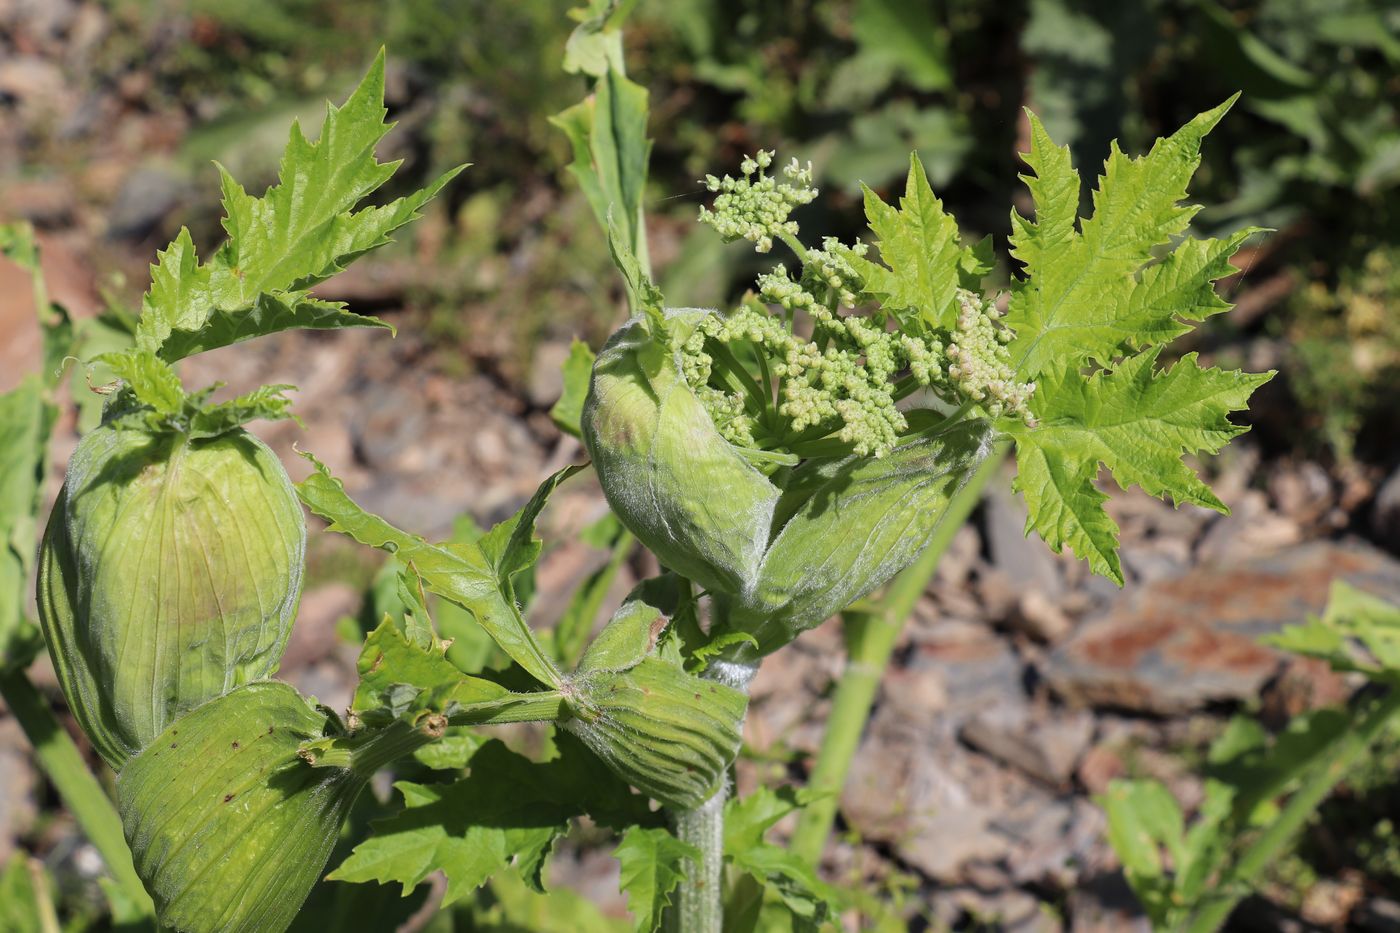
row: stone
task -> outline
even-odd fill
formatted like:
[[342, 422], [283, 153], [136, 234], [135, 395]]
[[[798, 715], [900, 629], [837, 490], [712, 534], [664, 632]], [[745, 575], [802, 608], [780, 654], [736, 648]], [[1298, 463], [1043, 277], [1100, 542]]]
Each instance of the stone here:
[[1393, 933], [1400, 928], [1400, 901], [1382, 897], [1372, 897], [1361, 902], [1353, 912], [1350, 919], [1355, 928], [1366, 933]]
[[1051, 596], [1061, 593], [1063, 584], [1052, 554], [1039, 539], [1027, 538], [1025, 531], [1027, 515], [1024, 502], [1011, 492], [1008, 484], [995, 482], [990, 485], [983, 504], [984, 527], [991, 564], [1008, 575], [1025, 589], [1038, 589]]
[[1257, 555], [1277, 551], [1296, 544], [1302, 539], [1302, 530], [1296, 521], [1269, 509], [1266, 497], [1258, 491], [1248, 490], [1230, 503], [1232, 514], [1217, 516], [1206, 532], [1197, 549], [1197, 561], [1206, 564], [1237, 561], [1244, 555]]
[[920, 627], [911, 633], [912, 648], [904, 666], [914, 676], [932, 671], [940, 680], [946, 696], [950, 724], [956, 724], [972, 713], [1024, 693], [1022, 665], [1007, 643], [987, 626], [965, 620], [947, 619], [930, 626]]
[[1066, 613], [1053, 600], [1040, 590], [1031, 590], [1021, 594], [1009, 619], [1013, 627], [1042, 643], [1055, 644], [1061, 641], [1071, 633], [1073, 624]]
[[962, 727], [958, 735], [965, 743], [995, 759], [1016, 768], [1031, 777], [1053, 787], [1063, 787], [1069, 783], [1079, 759], [1092, 737], [1094, 729], [1093, 716], [1083, 712], [1067, 712], [1061, 716], [1036, 715], [1026, 704], [1004, 703], [976, 713]]
[[134, 169], [123, 181], [109, 210], [107, 230], [109, 235], [116, 238], [139, 240], [153, 233], [162, 220], [179, 205], [188, 188], [188, 179], [171, 169], [155, 163]]
[[1400, 563], [1374, 548], [1358, 543], [1313, 542], [1260, 558], [1229, 564], [1208, 565], [1125, 592], [1102, 614], [1085, 622], [1045, 660], [1044, 678], [1055, 693], [1070, 703], [1174, 715], [1212, 702], [1253, 698], [1279, 668], [1280, 652], [1259, 643], [1259, 638], [1322, 610], [1332, 584], [1340, 579], [1383, 597], [1400, 601]]
[[1131, 889], [1121, 874], [1116, 872], [1097, 875], [1081, 883], [1068, 893], [1066, 908], [1070, 918], [1069, 933], [1151, 933], [1151, 926]]
[[1396, 469], [1381, 486], [1376, 495], [1372, 508], [1370, 520], [1371, 529], [1380, 542], [1396, 553], [1400, 553], [1400, 469]]
[[541, 408], [552, 406], [563, 393], [563, 367], [570, 354], [570, 343], [563, 341], [543, 341], [533, 349], [526, 387], [526, 395], [532, 404]]

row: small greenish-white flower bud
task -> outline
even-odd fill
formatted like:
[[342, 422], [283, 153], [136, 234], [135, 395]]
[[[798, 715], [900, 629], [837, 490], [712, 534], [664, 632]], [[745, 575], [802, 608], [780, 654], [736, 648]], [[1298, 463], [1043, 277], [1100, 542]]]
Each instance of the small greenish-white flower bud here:
[[41, 553], [38, 605], [48, 647], [71, 709], [103, 757], [117, 770], [179, 715], [241, 684], [265, 678], [276, 670], [296, 612], [304, 564], [305, 522], [294, 489], [274, 453], [240, 428], [208, 440], [193, 440], [177, 432], [154, 433], [139, 423], [118, 419], [85, 435], [71, 459], [65, 485], [51, 516]]
[[706, 176], [703, 182], [709, 191], [718, 193], [712, 208], [700, 208], [700, 221], [714, 227], [726, 241], [746, 239], [754, 243], [758, 252], [765, 253], [771, 250], [774, 238], [797, 235], [798, 226], [788, 218], [793, 209], [813, 201], [819, 192], [812, 185], [813, 176], [810, 163], [803, 169], [795, 159], [781, 171], [787, 182], [780, 182], [776, 176], [767, 175], [766, 171], [772, 164], [774, 152], [761, 150], [756, 156], [745, 158], [741, 164], [742, 178]]

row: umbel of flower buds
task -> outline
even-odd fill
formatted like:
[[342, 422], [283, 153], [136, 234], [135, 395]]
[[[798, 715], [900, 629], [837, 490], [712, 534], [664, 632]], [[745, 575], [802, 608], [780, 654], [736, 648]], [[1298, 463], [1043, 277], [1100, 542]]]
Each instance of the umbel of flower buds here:
[[42, 548], [38, 600], [41, 621], [56, 671], [75, 716], [105, 760], [116, 770], [147, 745], [181, 714], [241, 684], [266, 678], [276, 670], [295, 614], [304, 566], [305, 522], [295, 492], [280, 462], [264, 444], [240, 429], [200, 441], [175, 431], [153, 431], [141, 420], [117, 418], [84, 436], [71, 460], [66, 481], [50, 519]]

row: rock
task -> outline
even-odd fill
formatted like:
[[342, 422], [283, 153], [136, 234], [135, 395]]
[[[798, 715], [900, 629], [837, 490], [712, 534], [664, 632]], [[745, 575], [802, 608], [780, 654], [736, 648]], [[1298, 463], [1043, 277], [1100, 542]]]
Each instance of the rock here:
[[990, 761], [963, 749], [936, 719], [918, 728], [896, 720], [880, 711], [856, 754], [842, 797], [842, 813], [849, 824], [867, 841], [889, 843], [904, 861], [928, 877], [945, 882], [961, 881], [965, 867], [972, 862], [998, 863], [1010, 853], [1013, 842], [992, 825], [1024, 788]]
[[562, 341], [543, 341], [535, 347], [532, 355], [526, 389], [527, 396], [532, 404], [541, 408], [552, 406], [561, 396], [563, 389], [563, 366], [570, 353], [570, 343]]
[[1372, 897], [1361, 902], [1353, 912], [1350, 919], [1355, 928], [1366, 933], [1393, 933], [1400, 928], [1400, 901], [1382, 897]]
[[1277, 555], [1229, 565], [1204, 565], [1179, 576], [1159, 580], [1122, 595], [1103, 615], [1084, 623], [1048, 657], [1044, 673], [1049, 686], [1068, 702], [1167, 714], [1191, 710], [1209, 702], [1252, 698], [1279, 667], [1280, 653], [1259, 643], [1258, 639], [1323, 608], [1331, 586], [1337, 579], [1400, 602], [1400, 562], [1359, 543], [1316, 542], [1287, 549]]
[[1302, 532], [1297, 522], [1269, 509], [1264, 494], [1249, 489], [1229, 504], [1233, 514], [1218, 517], [1212, 522], [1198, 547], [1197, 558], [1203, 564], [1237, 561], [1244, 555], [1257, 555], [1277, 551], [1296, 544], [1302, 539]]
[[1021, 664], [1006, 642], [986, 626], [970, 621], [949, 619], [911, 631], [912, 649], [905, 666], [912, 676], [931, 672], [940, 679], [948, 700], [948, 722], [951, 729], [970, 714], [1024, 693]]
[[136, 169], [127, 176], [121, 185], [108, 214], [108, 234], [113, 237], [140, 240], [153, 233], [160, 222], [179, 205], [187, 189], [187, 179], [173, 170], [156, 164], [151, 164]]
[[1267, 484], [1268, 491], [1278, 511], [1303, 526], [1315, 525], [1328, 511], [1334, 502], [1331, 479], [1324, 468], [1314, 461], [1304, 461], [1300, 463], [1281, 462], [1271, 470]]
[[281, 664], [282, 671], [292, 671], [336, 655], [341, 643], [337, 635], [337, 625], [342, 617], [356, 615], [360, 610], [364, 594], [347, 583], [333, 582], [321, 585], [303, 594], [295, 621]]
[[1083, 712], [1072, 712], [1056, 717], [1038, 716], [1025, 704], [1004, 703], [979, 712], [965, 723], [959, 733], [963, 741], [979, 751], [1020, 770], [1029, 776], [1054, 787], [1067, 785], [1085, 748], [1092, 737], [1094, 726], [1093, 717]]
[[1105, 793], [1110, 782], [1127, 774], [1127, 766], [1122, 757], [1110, 742], [1103, 742], [1088, 749], [1081, 757], [1076, 774], [1079, 782], [1089, 794], [1095, 796]]
[[1048, 595], [1055, 596], [1061, 592], [1063, 585], [1053, 556], [1040, 540], [1027, 538], [1025, 532], [1027, 514], [1023, 501], [1012, 493], [1006, 483], [992, 483], [984, 500], [984, 527], [992, 566], [1003, 572], [1025, 589], [1038, 589]]
[[1373, 504], [1370, 522], [1372, 530], [1379, 541], [1394, 552], [1400, 553], [1400, 469], [1397, 469], [1380, 487]]
[[1096, 875], [1069, 891], [1066, 907], [1070, 920], [1069, 933], [1151, 933], [1151, 927], [1134, 894], [1120, 873]]
[[1089, 862], [1106, 829], [1106, 819], [1099, 808], [1085, 800], [1077, 798], [1046, 800], [1028, 797], [1019, 808], [1014, 808], [997, 819], [995, 828], [1013, 840], [1014, 848], [1007, 861], [1012, 881], [1018, 884], [1032, 884], [1063, 889], [1072, 888], [1078, 881], [1081, 866]]
[[1053, 644], [1058, 643], [1071, 633], [1073, 625], [1066, 613], [1053, 601], [1040, 590], [1029, 590], [1020, 596], [1009, 619], [1013, 626], [1039, 642]]

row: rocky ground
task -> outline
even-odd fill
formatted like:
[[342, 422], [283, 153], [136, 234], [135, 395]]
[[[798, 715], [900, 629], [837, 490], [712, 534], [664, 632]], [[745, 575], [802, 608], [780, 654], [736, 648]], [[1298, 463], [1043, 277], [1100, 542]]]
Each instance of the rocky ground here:
[[[1215, 488], [1234, 513], [1227, 517], [1116, 490], [1110, 509], [1122, 529], [1127, 586], [1120, 590], [1022, 536], [1024, 513], [1005, 476], [958, 535], [902, 637], [842, 800], [842, 839], [828, 851], [828, 875], [873, 884], [902, 874], [913, 880], [909, 898], [943, 921], [1018, 931], [1120, 931], [1146, 929], [1103, 838], [1104, 820], [1093, 799], [1115, 776], [1158, 776], [1186, 803], [1199, 799], [1200, 783], [1179, 752], [1205, 743], [1232, 710], [1256, 704], [1272, 720], [1347, 697], [1352, 685], [1325, 669], [1282, 657], [1257, 639], [1320, 608], [1338, 578], [1400, 601], [1400, 477], [1358, 467], [1339, 469], [1263, 450], [1246, 435], [1215, 464]], [[280, 336], [188, 363], [187, 382], [227, 381], [233, 390], [267, 382], [293, 382], [305, 431], [290, 422], [258, 427], [297, 478], [306, 472], [293, 444], [326, 460], [365, 506], [425, 535], [444, 535], [460, 513], [486, 524], [510, 514], [550, 471], [581, 456], [576, 442], [559, 434], [546, 416], [566, 343], [552, 336], [535, 347], [529, 370], [506, 376], [488, 351], [474, 351], [466, 367], [450, 357], [463, 351], [417, 337], [404, 267], [381, 262], [331, 286], [328, 292], [384, 313], [405, 329], [395, 341], [380, 332]], [[80, 79], [113, 27], [101, 5], [64, 0], [0, 0], [0, 219], [29, 219], [41, 230], [50, 293], [79, 317], [96, 314], [115, 271], [140, 284], [153, 249], [190, 197], [186, 182], [150, 156], [176, 146], [184, 128], [170, 113], [147, 110], [139, 71], [102, 84]], [[801, 773], [819, 741], [843, 654], [839, 630], [828, 624], [766, 662], [755, 684], [740, 786]], [[282, 675], [335, 706], [352, 690], [354, 649], [336, 637], [336, 622], [358, 611], [362, 592], [342, 574], [313, 572]], [[97, 867], [67, 820], [40, 812], [51, 803], [14, 722], [0, 712], [0, 863], [20, 838], [36, 842], [52, 863], [81, 876]], [[548, 541], [534, 622], [551, 625], [570, 586], [598, 567], [605, 556], [568, 537], [606, 509], [596, 488], [585, 479], [566, 488], [544, 523]], [[1320, 882], [1303, 900], [1300, 919], [1284, 920], [1261, 902], [1252, 912], [1261, 929], [1396, 929], [1400, 906], [1369, 889], [1362, 878], [1345, 875]], [[37, 339], [22, 273], [0, 263], [0, 390], [35, 366]], [[558, 861], [559, 880], [620, 911], [613, 861], [585, 849]], [[76, 436], [70, 416], [55, 442], [55, 486]], [[618, 584], [619, 595], [647, 567], [638, 563]], [[508, 257], [527, 276], [530, 256]]]

